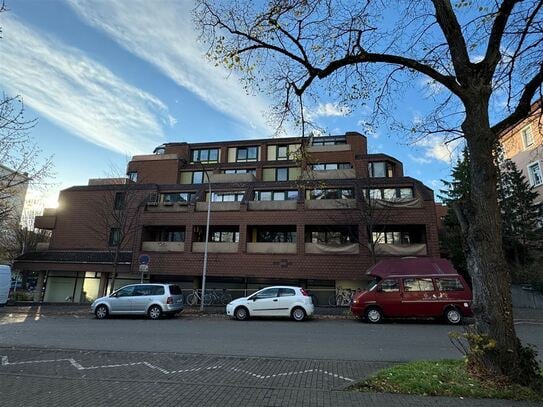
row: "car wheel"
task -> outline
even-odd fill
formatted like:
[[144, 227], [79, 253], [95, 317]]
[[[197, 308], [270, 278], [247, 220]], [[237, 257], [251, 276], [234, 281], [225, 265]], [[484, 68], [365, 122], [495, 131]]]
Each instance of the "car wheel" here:
[[242, 321], [248, 319], [249, 315], [247, 308], [241, 306], [235, 309], [234, 315], [237, 320]]
[[162, 314], [162, 310], [160, 306], [156, 305], [154, 305], [150, 307], [148, 311], [148, 315], [150, 319], [156, 320], [160, 318]]
[[291, 315], [292, 319], [299, 322], [304, 320], [306, 316], [306, 314], [304, 309], [300, 307], [297, 307], [292, 310]]
[[462, 320], [462, 316], [460, 312], [459, 312], [457, 308], [451, 307], [446, 310], [445, 314], [445, 318], [448, 323], [453, 325], [460, 324]]
[[368, 308], [365, 312], [365, 320], [371, 323], [379, 323], [381, 322], [383, 317], [382, 312], [379, 308], [374, 307]]
[[104, 319], [108, 317], [109, 312], [107, 306], [103, 305], [100, 305], [96, 307], [95, 311], [95, 315], [97, 319]]

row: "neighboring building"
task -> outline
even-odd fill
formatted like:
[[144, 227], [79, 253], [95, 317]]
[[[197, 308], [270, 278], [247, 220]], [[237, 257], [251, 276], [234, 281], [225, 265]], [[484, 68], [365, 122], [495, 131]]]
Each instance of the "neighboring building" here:
[[28, 176], [26, 173], [20, 174], [13, 170], [0, 164], [0, 227], [11, 226], [19, 224], [25, 203], [26, 195], [28, 187]]
[[531, 111], [527, 117], [503, 131], [500, 137], [505, 159], [511, 159], [516, 165], [519, 170], [521, 170], [541, 199], [543, 199], [543, 124], [541, 106], [541, 99], [531, 106]]
[[[211, 214], [207, 287], [239, 290], [238, 294], [270, 284], [294, 284], [303, 286], [317, 293], [335, 293], [334, 289], [364, 287], [367, 281], [365, 272], [372, 263], [368, 243], [373, 237], [378, 243], [375, 249], [378, 258], [401, 256], [439, 256], [436, 212], [433, 191], [415, 179], [404, 176], [402, 163], [386, 154], [367, 154], [367, 138], [355, 132], [340, 136], [306, 139], [308, 161], [303, 164], [291, 159], [303, 140], [299, 138], [285, 138], [206, 143], [169, 143], [158, 147], [152, 155], [134, 156], [128, 165], [128, 177], [132, 189], [147, 199], [138, 209], [138, 229], [120, 252], [119, 277], [114, 286], [140, 280], [138, 260], [141, 253], [150, 256], [149, 280], [153, 282], [177, 281], [183, 289], [198, 288], [201, 280], [206, 227], [207, 199], [211, 197]], [[97, 217], [96, 198], [116, 193], [113, 205], [122, 207], [122, 194], [126, 187], [115, 180], [101, 182], [94, 180], [87, 186], [77, 186], [61, 191], [58, 210], [48, 210], [36, 220], [36, 227], [53, 231], [49, 250], [26, 254], [18, 258], [14, 267], [23, 270], [41, 271], [42, 278], [47, 273], [45, 301], [90, 300], [106, 290], [112, 269], [112, 259], [107, 242], [91, 233], [88, 225]], [[368, 236], [368, 225], [359, 215], [369, 196], [387, 216], [372, 228], [383, 233]], [[207, 180], [203, 168], [209, 173], [213, 193], [209, 197]], [[112, 227], [109, 244], [115, 240], [117, 231]]]

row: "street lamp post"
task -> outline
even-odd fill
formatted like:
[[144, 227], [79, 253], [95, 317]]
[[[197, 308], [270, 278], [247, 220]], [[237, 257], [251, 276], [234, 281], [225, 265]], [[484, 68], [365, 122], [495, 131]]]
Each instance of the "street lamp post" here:
[[204, 250], [204, 258], [202, 276], [202, 289], [201, 298], [200, 311], [204, 311], [204, 300], [205, 296], [206, 276], [207, 269], [208, 249], [209, 232], [210, 222], [210, 212], [212, 196], [211, 182], [208, 174], [202, 164], [202, 169], [206, 177], [208, 182], [209, 196], [207, 208], [207, 213], [206, 230]]

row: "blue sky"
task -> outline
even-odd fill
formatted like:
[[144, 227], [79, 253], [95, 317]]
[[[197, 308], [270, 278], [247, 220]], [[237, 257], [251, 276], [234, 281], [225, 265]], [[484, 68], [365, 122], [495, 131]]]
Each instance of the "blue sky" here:
[[[107, 2], [87, 0], [14, 0], [6, 2], [10, 11], [0, 15], [3, 37], [0, 41], [0, 88], [9, 94], [22, 94], [29, 116], [40, 119], [32, 133], [46, 155], [54, 155], [56, 177], [54, 187], [47, 190], [45, 199], [51, 204], [61, 189], [74, 185], [83, 185], [91, 178], [106, 176], [112, 166], [123, 167], [131, 154], [151, 153], [155, 146], [168, 141], [202, 142], [207, 141], [269, 137], [274, 129], [265, 117], [272, 103], [263, 95], [247, 95], [234, 75], [221, 68], [215, 67], [203, 57], [203, 49], [191, 20], [191, 2], [187, 0], [161, 2], [141, 0]], [[387, 153], [403, 161], [406, 175], [418, 178], [433, 189], [440, 187], [439, 179], [447, 176], [450, 170], [451, 154], [438, 137], [428, 139], [420, 146], [408, 145], [400, 135], [390, 131], [384, 122], [368, 140], [370, 151]], [[331, 134], [342, 134], [347, 131], [364, 131], [360, 123], [364, 118], [363, 112], [352, 112], [324, 98], [309, 109], [313, 118]], [[403, 113], [408, 120], [415, 120], [419, 111], [425, 110], [427, 105], [407, 106]]]

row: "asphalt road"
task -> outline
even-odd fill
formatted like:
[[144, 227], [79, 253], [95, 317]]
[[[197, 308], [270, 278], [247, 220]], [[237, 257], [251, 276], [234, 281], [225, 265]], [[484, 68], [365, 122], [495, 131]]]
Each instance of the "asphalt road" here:
[[[450, 331], [464, 329], [432, 322], [406, 322], [371, 325], [352, 320], [312, 320], [300, 323], [287, 320], [253, 320], [241, 322], [218, 317], [185, 317], [155, 321], [138, 318], [119, 318], [104, 320], [96, 320], [91, 317], [65, 316], [52, 317], [0, 314], [0, 346], [35, 347], [46, 347], [52, 349], [73, 349], [109, 351], [164, 352], [177, 352], [193, 354], [245, 356], [281, 358], [292, 358], [390, 362], [423, 359], [455, 358], [461, 356], [447, 338]], [[543, 322], [518, 322], [516, 328], [522, 340], [543, 350]]]

